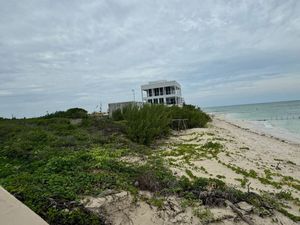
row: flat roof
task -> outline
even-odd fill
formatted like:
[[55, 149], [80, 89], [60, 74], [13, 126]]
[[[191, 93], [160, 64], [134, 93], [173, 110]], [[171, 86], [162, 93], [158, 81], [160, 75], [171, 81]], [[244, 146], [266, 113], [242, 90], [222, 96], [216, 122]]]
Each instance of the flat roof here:
[[144, 102], [134, 101], [127, 101], [125, 102], [120, 102], [108, 103], [108, 105], [124, 104], [137, 104], [142, 103]]
[[180, 87], [181, 89], [181, 85], [178, 82], [174, 80], [172, 81], [163, 80], [159, 80], [157, 81], [151, 81], [146, 84], [142, 85], [141, 84], [141, 89], [143, 90], [148, 89], [160, 87], [175, 86]]

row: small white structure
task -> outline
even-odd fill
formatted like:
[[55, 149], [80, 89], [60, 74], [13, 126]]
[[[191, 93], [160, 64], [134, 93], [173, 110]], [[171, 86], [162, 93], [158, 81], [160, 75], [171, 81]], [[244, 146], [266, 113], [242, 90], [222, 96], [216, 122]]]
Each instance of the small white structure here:
[[181, 87], [179, 83], [175, 81], [159, 80], [161, 81], [148, 82], [150, 83], [141, 86], [142, 98], [143, 102], [149, 103], [152, 104], [158, 104], [173, 105], [182, 106], [184, 102], [184, 100], [182, 97], [181, 91]]
[[123, 110], [124, 107], [128, 106], [135, 105], [139, 107], [142, 107], [143, 103], [144, 102], [129, 101], [128, 102], [124, 102], [110, 103], [108, 105], [108, 112], [110, 119], [112, 116], [113, 112], [119, 109]]

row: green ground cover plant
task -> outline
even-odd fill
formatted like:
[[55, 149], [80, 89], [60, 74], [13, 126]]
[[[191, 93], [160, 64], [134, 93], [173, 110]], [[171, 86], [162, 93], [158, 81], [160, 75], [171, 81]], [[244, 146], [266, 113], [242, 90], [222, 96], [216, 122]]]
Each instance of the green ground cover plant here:
[[[96, 195], [108, 189], [121, 190], [127, 190], [136, 195], [138, 189], [152, 191], [164, 195], [168, 193], [177, 193], [181, 187], [180, 183], [170, 170], [165, 167], [161, 158], [156, 156], [151, 158], [151, 151], [148, 147], [136, 144], [127, 139], [123, 134], [124, 126], [105, 118], [99, 119], [92, 117], [79, 115], [81, 123], [75, 125], [71, 123], [71, 119], [78, 119], [74, 116], [70, 116], [69, 111], [66, 113], [55, 113], [41, 118], [8, 120], [4, 119], [0, 121], [0, 184], [42, 217], [50, 224], [105, 224], [105, 220], [88, 212], [79, 202], [81, 197], [87, 195]], [[144, 156], [148, 154], [150, 158], [146, 165], [141, 165], [122, 162], [120, 158], [124, 156], [136, 155], [138, 154]], [[153, 201], [157, 204], [161, 201]]]
[[[27, 119], [0, 119], [0, 184], [11, 193], [43, 218], [50, 224], [60, 225], [107, 224], [105, 218], [93, 214], [86, 210], [80, 202], [83, 196], [100, 194], [109, 189], [118, 191], [125, 190], [137, 196], [139, 190], [146, 190], [156, 194], [150, 202], [158, 207], [162, 207], [162, 197], [170, 195], [176, 195], [188, 201], [198, 201], [205, 205], [223, 205], [225, 199], [235, 202], [247, 199], [247, 194], [228, 187], [219, 179], [196, 177], [191, 173], [192, 179], [185, 177], [176, 177], [167, 166], [163, 154], [158, 154], [147, 146], [138, 144], [128, 139], [124, 133], [126, 124], [115, 122], [109, 119], [78, 115], [81, 120], [79, 124], [72, 124], [70, 120], [79, 118], [63, 113], [59, 113], [55, 116]], [[221, 152], [222, 146], [212, 143], [208, 143], [200, 148], [200, 152], [211, 155], [215, 155], [216, 148]], [[131, 156], [139, 156], [147, 159], [144, 164], [125, 162], [120, 159]], [[180, 153], [188, 155], [195, 150], [194, 146], [183, 146]]]
[[[85, 117], [80, 125], [71, 125], [69, 118], [58, 117], [12, 120], [1, 120], [0, 125], [0, 184], [51, 224], [104, 224], [103, 220], [87, 211], [78, 203], [79, 195], [97, 193], [107, 188], [120, 188], [130, 182], [125, 178], [130, 176], [130, 171], [125, 164], [117, 162], [116, 158], [128, 153], [126, 145], [129, 144], [122, 137], [118, 138], [107, 130], [115, 130], [118, 126], [105, 120], [100, 121]], [[97, 169], [102, 172], [94, 173]]]
[[167, 157], [169, 156], [174, 157], [178, 157], [185, 161], [188, 164], [190, 164], [192, 160], [198, 160], [204, 158], [209, 158], [207, 159], [214, 158], [218, 159], [218, 154], [223, 150], [223, 146], [220, 143], [216, 142], [209, 142], [211, 141], [204, 143], [203, 145], [195, 144], [179, 144], [175, 145], [173, 149], [169, 151], [167, 151], [161, 152], [161, 156]]

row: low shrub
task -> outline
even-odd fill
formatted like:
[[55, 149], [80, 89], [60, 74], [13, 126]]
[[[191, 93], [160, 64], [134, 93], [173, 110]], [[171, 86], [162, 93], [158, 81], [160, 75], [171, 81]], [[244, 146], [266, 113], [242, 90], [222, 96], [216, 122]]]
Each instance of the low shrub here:
[[81, 108], [71, 108], [66, 111], [57, 111], [57, 112], [45, 115], [43, 118], [59, 118], [57, 117], [64, 118], [74, 118], [72, 119], [81, 118], [86, 118], [88, 114], [89, 113], [85, 110]]
[[148, 145], [152, 143], [156, 139], [163, 136], [167, 135], [169, 132], [170, 117], [169, 116], [165, 106], [161, 105], [145, 105], [141, 108], [134, 106], [130, 106], [123, 109], [123, 114], [124, 118], [127, 122], [126, 127], [127, 134], [130, 139], [138, 143]]
[[[199, 127], [205, 127], [206, 125], [211, 119], [208, 115], [195, 106], [189, 105], [185, 105], [181, 107], [176, 106], [168, 107], [164, 105], [154, 105], [147, 104], [140, 108], [134, 105], [125, 107], [121, 110], [119, 109], [114, 111], [112, 117], [113, 121], [118, 121], [125, 120], [124, 124], [126, 128], [127, 134], [130, 139], [138, 143], [143, 144], [149, 145], [156, 139], [160, 137], [164, 136], [168, 134], [170, 128], [177, 129], [181, 129]], [[186, 126], [180, 126], [175, 122], [179, 119], [186, 119]]]
[[169, 111], [171, 119], [187, 119], [187, 128], [204, 127], [205, 127], [208, 122], [211, 121], [211, 118], [199, 108], [195, 106], [191, 105], [183, 105], [183, 107], [174, 106], [169, 108]]
[[121, 109], [116, 109], [118, 110], [113, 111], [112, 115], [112, 119], [115, 121], [119, 121], [124, 120], [124, 117]]
[[147, 190], [153, 192], [167, 192], [171, 191], [171, 189], [178, 187], [178, 182], [175, 176], [173, 175], [171, 170], [165, 167], [162, 160], [153, 160], [149, 162], [145, 165], [138, 168], [138, 173], [136, 178], [137, 184], [138, 187], [142, 190]]

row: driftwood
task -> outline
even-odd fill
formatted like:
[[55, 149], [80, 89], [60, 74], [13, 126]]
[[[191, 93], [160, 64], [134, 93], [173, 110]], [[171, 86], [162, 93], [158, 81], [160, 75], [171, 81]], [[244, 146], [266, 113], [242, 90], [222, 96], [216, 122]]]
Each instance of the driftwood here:
[[255, 225], [254, 222], [253, 222], [249, 219], [243, 215], [243, 214], [234, 204], [227, 200], [225, 200], [225, 202], [238, 216], [244, 221], [250, 225]]

